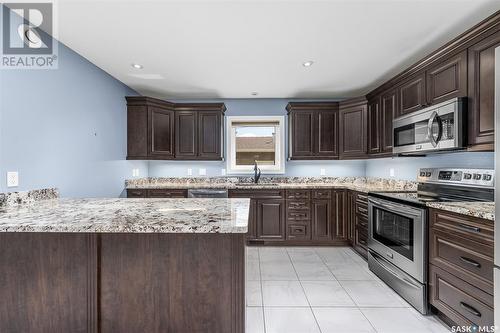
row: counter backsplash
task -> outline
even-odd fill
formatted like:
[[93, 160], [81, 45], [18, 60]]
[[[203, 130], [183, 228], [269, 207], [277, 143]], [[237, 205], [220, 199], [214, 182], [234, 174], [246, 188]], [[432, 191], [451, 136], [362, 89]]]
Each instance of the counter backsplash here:
[[13, 206], [23, 204], [27, 204], [42, 200], [59, 198], [59, 194], [58, 189], [54, 188], [48, 188], [46, 189], [40, 189], [28, 191], [12, 192], [4, 193], [0, 193], [0, 206]]

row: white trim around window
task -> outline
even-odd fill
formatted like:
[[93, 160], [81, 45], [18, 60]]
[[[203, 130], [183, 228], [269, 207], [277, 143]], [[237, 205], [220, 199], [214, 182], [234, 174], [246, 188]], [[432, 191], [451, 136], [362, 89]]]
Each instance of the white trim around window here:
[[231, 175], [244, 174], [254, 174], [253, 166], [241, 166], [236, 165], [236, 153], [235, 146], [236, 130], [232, 123], [264, 123], [277, 122], [276, 131], [275, 164], [273, 165], [260, 165], [259, 167], [261, 170], [262, 174], [285, 174], [285, 116], [227, 116], [226, 121], [227, 173]]

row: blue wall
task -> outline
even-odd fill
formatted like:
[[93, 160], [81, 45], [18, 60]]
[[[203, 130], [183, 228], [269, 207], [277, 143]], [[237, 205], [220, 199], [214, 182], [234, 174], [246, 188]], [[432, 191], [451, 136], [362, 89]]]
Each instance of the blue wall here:
[[[132, 168], [138, 168], [141, 176], [147, 176], [148, 164], [143, 161], [126, 161], [126, 104], [124, 96], [137, 93], [63, 45], [59, 43], [59, 68], [55, 70], [0, 70], [0, 192], [23, 190], [48, 187], [58, 187], [63, 197], [116, 197], [123, 194], [124, 180], [132, 177]], [[19, 171], [20, 187], [6, 188], [6, 171]]]

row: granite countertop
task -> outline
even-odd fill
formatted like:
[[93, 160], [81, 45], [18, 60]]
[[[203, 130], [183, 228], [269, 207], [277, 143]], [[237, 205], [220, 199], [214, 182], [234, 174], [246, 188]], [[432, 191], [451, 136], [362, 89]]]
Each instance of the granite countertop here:
[[456, 213], [464, 215], [476, 217], [493, 221], [495, 220], [495, 202], [430, 202], [426, 204], [429, 207], [439, 209]]
[[31, 204], [0, 207], [0, 232], [78, 232], [101, 233], [247, 233], [250, 199], [134, 199], [118, 198], [116, 199], [53, 199], [37, 201]]
[[252, 183], [251, 178], [245, 177], [230, 177], [196, 178], [145, 178], [129, 180], [126, 183], [126, 189], [200, 189], [204, 188], [223, 189], [313, 189], [336, 188], [353, 190], [366, 193], [375, 191], [379, 192], [388, 191], [416, 191], [416, 183], [411, 181], [377, 178], [351, 177], [263, 177], [258, 184]]

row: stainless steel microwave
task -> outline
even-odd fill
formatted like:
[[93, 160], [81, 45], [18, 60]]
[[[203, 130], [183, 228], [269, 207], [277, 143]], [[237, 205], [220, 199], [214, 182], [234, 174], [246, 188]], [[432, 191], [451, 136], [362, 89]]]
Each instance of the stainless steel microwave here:
[[466, 144], [467, 124], [466, 125], [467, 109], [467, 101], [465, 97], [462, 98], [455, 98], [409, 114], [397, 118], [393, 120], [393, 154], [416, 154], [434, 152], [444, 150], [455, 150], [464, 149]]

